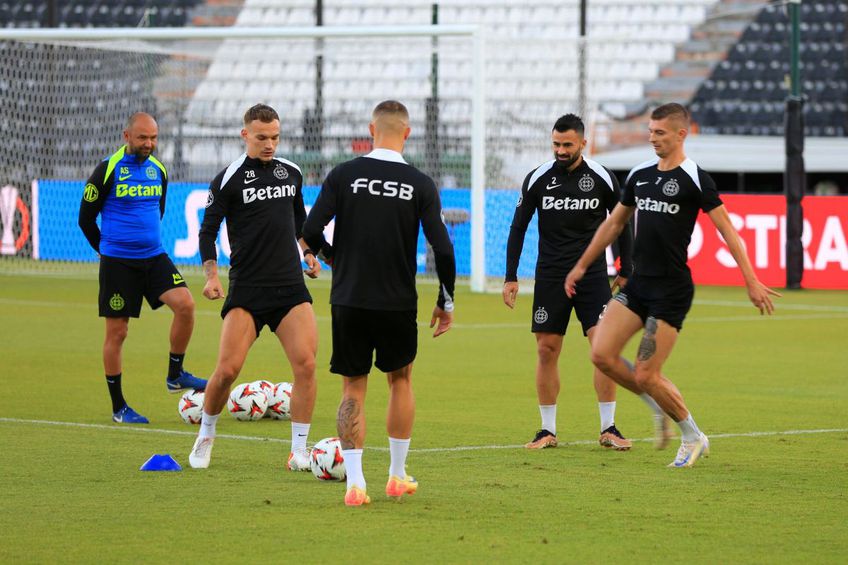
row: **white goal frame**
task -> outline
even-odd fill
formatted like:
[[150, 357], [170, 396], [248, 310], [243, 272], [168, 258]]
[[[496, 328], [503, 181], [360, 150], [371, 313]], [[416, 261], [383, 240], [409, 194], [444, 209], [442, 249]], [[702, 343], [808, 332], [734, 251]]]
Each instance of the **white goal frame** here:
[[478, 25], [431, 25], [399, 26], [380, 26], [260, 27], [195, 27], [173, 28], [14, 28], [0, 29], [0, 40], [43, 42], [117, 40], [167, 40], [284, 39], [384, 37], [405, 37], [462, 36], [471, 38], [472, 58], [471, 181], [471, 266], [470, 287], [473, 292], [485, 292], [485, 167], [485, 30]]

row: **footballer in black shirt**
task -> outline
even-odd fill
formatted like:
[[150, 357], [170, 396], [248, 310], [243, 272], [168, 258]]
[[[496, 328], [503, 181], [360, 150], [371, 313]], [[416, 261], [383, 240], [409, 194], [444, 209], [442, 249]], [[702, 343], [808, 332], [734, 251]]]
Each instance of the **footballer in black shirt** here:
[[[554, 159], [539, 166], [528, 174], [522, 186], [508, 238], [503, 299], [508, 307], [513, 308], [518, 294], [517, 269], [528, 224], [537, 210], [539, 238], [532, 315], [532, 327], [537, 343], [536, 387], [542, 424], [534, 439], [524, 446], [530, 450], [557, 446], [556, 406], [560, 383], [558, 362], [572, 309], [576, 311], [585, 335], [592, 341], [597, 322], [611, 296], [605, 257], [599, 255], [580, 284], [580, 292], [572, 299], [566, 295], [563, 286], [565, 277], [589, 244], [596, 230], [619, 201], [619, 182], [609, 170], [582, 155], [586, 144], [584, 123], [577, 115], [567, 113], [555, 122], [551, 134]], [[628, 450], [632, 445], [615, 427], [615, 382], [595, 368], [593, 379], [598, 400], [601, 425], [600, 445], [618, 450]], [[619, 237], [620, 271], [612, 287], [625, 285], [630, 272], [631, 229], [624, 229]]]
[[343, 376], [343, 394], [337, 420], [347, 475], [346, 505], [358, 506], [369, 502], [361, 466], [362, 449], [365, 438], [364, 404], [367, 378], [375, 351], [377, 368], [387, 373], [390, 391], [387, 425], [391, 455], [387, 496], [396, 497], [413, 493], [417, 487], [415, 479], [406, 475], [405, 464], [415, 412], [411, 383], [412, 364], [417, 353], [417, 296], [415, 285], [417, 243], [420, 225], [433, 249], [439, 281], [438, 299], [431, 318], [431, 328], [438, 323], [434, 337], [448, 331], [452, 322], [455, 264], [454, 252], [442, 216], [439, 195], [432, 180], [403, 159], [402, 151], [410, 131], [408, 110], [400, 102], [389, 100], [376, 105], [369, 128], [376, 148], [367, 155], [339, 165], [329, 173], [303, 227], [303, 239], [315, 249], [326, 249], [322, 229], [335, 217], [332, 249], [329, 257], [333, 270], [331, 298], [333, 348], [330, 371]]
[[[298, 241], [305, 214], [302, 192], [302, 173], [298, 166], [287, 160], [273, 157], [281, 135], [279, 116], [273, 108], [259, 103], [245, 113], [242, 134], [247, 151], [214, 178], [210, 186], [199, 242], [206, 280], [203, 295], [212, 300], [224, 298], [225, 294], [218, 276], [216, 240], [221, 223], [226, 218], [231, 254], [230, 283], [222, 311], [223, 324], [217, 366], [207, 386], [200, 431], [189, 458], [192, 467], [205, 468], [209, 465], [217, 418], [227, 401], [231, 386], [239, 374], [249, 349], [265, 325], [276, 334], [290, 362], [294, 378], [291, 402], [292, 447], [286, 465], [291, 471], [307, 471], [310, 467], [306, 443], [316, 396], [315, 359], [317, 348], [317, 328], [310, 295], [304, 283]], [[310, 249], [303, 248], [307, 276], [315, 278], [321, 266]]]
[[[597, 367], [631, 390], [635, 387], [650, 395], [680, 427], [682, 439], [680, 447], [670, 467], [689, 467], [709, 452], [709, 439], [698, 428], [679, 391], [662, 373], [662, 365], [670, 354], [692, 301], [694, 288], [686, 261], [688, 245], [697, 215], [701, 209], [707, 214], [724, 239], [744, 278], [750, 301], [763, 313], [772, 313], [774, 307], [770, 295], [781, 296], [758, 280], [741, 241], [716, 191], [715, 183], [684, 153], [684, 143], [689, 127], [689, 112], [681, 104], [671, 103], [660, 106], [652, 112], [649, 124], [649, 138], [658, 159], [637, 166], [628, 176], [623, 192], [622, 201], [599, 229], [588, 248], [566, 279], [566, 291], [571, 296], [580, 291], [577, 285], [595, 259], [624, 227], [636, 212], [636, 236], [634, 246], [635, 271], [626, 288], [609, 304], [592, 344], [592, 360]], [[643, 327], [644, 332], [638, 351], [635, 370], [631, 370], [619, 355], [630, 338]]]

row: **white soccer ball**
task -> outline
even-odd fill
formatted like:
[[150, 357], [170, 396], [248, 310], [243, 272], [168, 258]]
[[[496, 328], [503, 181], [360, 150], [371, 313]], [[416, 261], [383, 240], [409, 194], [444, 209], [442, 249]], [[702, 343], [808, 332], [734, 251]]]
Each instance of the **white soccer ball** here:
[[316, 478], [320, 480], [335, 481], [344, 481], [346, 478], [346, 473], [343, 455], [341, 445], [339, 438], [332, 437], [323, 439], [316, 443], [312, 449], [310, 455], [310, 459], [311, 469]]
[[287, 382], [282, 382], [273, 386], [272, 390], [268, 395], [268, 407], [266, 415], [274, 419], [281, 420], [290, 418], [291, 399], [292, 389], [292, 384]]
[[268, 396], [270, 395], [273, 389], [274, 385], [271, 381], [262, 379], [258, 380], [252, 382], [253, 387], [261, 390]]
[[199, 424], [201, 421], [205, 395], [205, 391], [190, 389], [182, 395], [179, 402], [178, 409], [179, 414], [186, 423], [193, 424]]
[[267, 408], [267, 398], [264, 392], [252, 383], [245, 383], [238, 386], [231, 391], [227, 404], [228, 411], [232, 414], [235, 419], [243, 421], [250, 421], [257, 420], [262, 418]]

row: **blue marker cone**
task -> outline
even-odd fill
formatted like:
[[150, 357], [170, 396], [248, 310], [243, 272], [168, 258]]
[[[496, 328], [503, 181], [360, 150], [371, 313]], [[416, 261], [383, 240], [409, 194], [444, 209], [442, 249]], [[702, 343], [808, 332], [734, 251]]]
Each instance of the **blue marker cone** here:
[[155, 454], [148, 459], [140, 468], [141, 471], [180, 471], [183, 469], [175, 459], [169, 454]]

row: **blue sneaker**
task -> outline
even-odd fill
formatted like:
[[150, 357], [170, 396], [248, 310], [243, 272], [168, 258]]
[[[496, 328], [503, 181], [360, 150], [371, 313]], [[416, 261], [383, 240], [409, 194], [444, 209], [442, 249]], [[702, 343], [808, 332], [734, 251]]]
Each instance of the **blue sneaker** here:
[[126, 405], [117, 412], [113, 413], [113, 421], [117, 423], [132, 424], [148, 424], [149, 420], [145, 417], [139, 414], [127, 405]]
[[166, 379], [166, 385], [169, 393], [176, 393], [191, 389], [204, 391], [208, 381], [196, 377], [190, 373], [184, 370], [181, 370], [180, 375], [176, 380]]

